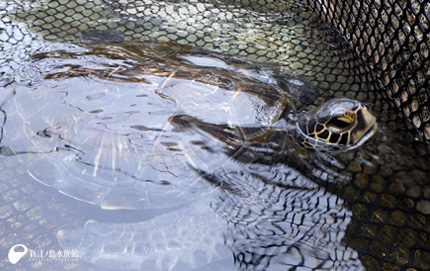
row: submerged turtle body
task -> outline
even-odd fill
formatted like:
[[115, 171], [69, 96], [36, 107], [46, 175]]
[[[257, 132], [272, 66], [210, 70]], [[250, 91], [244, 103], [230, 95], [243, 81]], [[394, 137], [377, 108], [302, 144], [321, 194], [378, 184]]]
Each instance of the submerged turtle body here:
[[[200, 123], [199, 129], [209, 131], [217, 139], [224, 142], [228, 149], [252, 145], [258, 148], [267, 148], [266, 153], [275, 151], [286, 156], [312, 149], [318, 151], [330, 151], [347, 150], [359, 146], [376, 132], [375, 116], [363, 103], [345, 98], [333, 99], [307, 112], [302, 108], [308, 97], [312, 97], [316, 89], [298, 80], [283, 77], [285, 89], [279, 89], [275, 78], [246, 64], [228, 64], [219, 59], [213, 58], [223, 69], [192, 65], [180, 67], [175, 61], [166, 61], [171, 69], [150, 68], [148, 60], [144, 67], [138, 65], [109, 75], [110, 80], [130, 81], [113, 83], [108, 88], [99, 90], [94, 86], [89, 86], [79, 92], [72, 91], [73, 83], [60, 92], [55, 91], [35, 93], [27, 97], [18, 97], [18, 113], [22, 118], [26, 139], [34, 146], [22, 151], [20, 145], [11, 151], [37, 157], [30, 160], [28, 173], [31, 177], [71, 197], [100, 206], [105, 209], [132, 209], [161, 208], [179, 205], [193, 198], [187, 188], [188, 181], [198, 178], [186, 166], [196, 163], [181, 144], [181, 138], [186, 138], [175, 123], [182, 123], [183, 128], [195, 120]], [[41, 100], [42, 94], [50, 105], [35, 108], [24, 106]], [[76, 71], [72, 70], [68, 74], [52, 73], [47, 78], [73, 77]], [[145, 90], [135, 89], [134, 78], [137, 73], [142, 77], [137, 80], [144, 83]], [[183, 59], [198, 62], [199, 57], [204, 61], [204, 56], [187, 56]], [[80, 73], [97, 73], [89, 69], [84, 72], [79, 68]], [[268, 80], [272, 84], [265, 85]]]

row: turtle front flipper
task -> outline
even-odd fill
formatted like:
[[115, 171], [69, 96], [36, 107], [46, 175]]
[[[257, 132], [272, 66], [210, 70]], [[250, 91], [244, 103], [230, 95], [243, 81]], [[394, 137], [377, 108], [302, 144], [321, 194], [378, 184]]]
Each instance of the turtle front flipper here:
[[[202, 162], [208, 165], [205, 170], [217, 167], [232, 159], [242, 163], [255, 163], [272, 164], [276, 161], [285, 160], [286, 153], [290, 151], [284, 144], [290, 144], [289, 129], [277, 129], [280, 127], [261, 126], [241, 126], [226, 124], [209, 123], [187, 115], [178, 115], [170, 119], [170, 122], [177, 130], [180, 129], [198, 136], [198, 140], [192, 140], [182, 144], [186, 150], [191, 159], [189, 159], [191, 165], [197, 165], [201, 168]], [[275, 136], [278, 140], [272, 140]]]

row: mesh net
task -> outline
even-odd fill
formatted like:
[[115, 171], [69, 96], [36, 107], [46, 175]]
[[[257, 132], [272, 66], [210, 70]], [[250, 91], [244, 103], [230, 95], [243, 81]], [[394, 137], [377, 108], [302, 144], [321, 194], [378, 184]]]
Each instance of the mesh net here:
[[[32, 1], [0, 1], [0, 49], [4, 56], [0, 60], [0, 87], [13, 86], [13, 79], [1, 77], [17, 74], [22, 77], [22, 52], [32, 53], [48, 45], [28, 37], [36, 33], [50, 41], [82, 42], [95, 43], [99, 40], [111, 42], [152, 41], [165, 42], [171, 40], [181, 44], [195, 44], [200, 47], [264, 61], [274, 57], [276, 51], [257, 50], [261, 42], [245, 49], [226, 46], [217, 36], [238, 37], [247, 30], [237, 25], [225, 25], [217, 32], [206, 25], [201, 26], [201, 31], [193, 31], [204, 21], [199, 17], [185, 25], [178, 25], [186, 30], [167, 33], [170, 26], [175, 26], [174, 15], [194, 14], [196, 3], [205, 3], [207, 23], [213, 26], [212, 20], [223, 20], [234, 15], [252, 14], [250, 21], [262, 16], [262, 27], [267, 22], [276, 22], [267, 28], [255, 29], [256, 36], [280, 29], [277, 41], [272, 33], [266, 43], [278, 44], [277, 52], [286, 52], [288, 59], [277, 59], [280, 64], [290, 67], [294, 75], [316, 78], [312, 82], [325, 91], [321, 99], [338, 94], [381, 105], [371, 107], [383, 112], [388, 98], [403, 112], [412, 131], [418, 131], [426, 141], [430, 143], [429, 90], [428, 82], [429, 20], [429, 2], [398, 0], [396, 1], [306, 0], [310, 6], [348, 41], [362, 59], [358, 61], [348, 48], [334, 48], [326, 45], [337, 44], [339, 35], [331, 31], [297, 1], [284, 7], [281, 0], [185, 0], [177, 1], [73, 0]], [[243, 214], [259, 209], [259, 201], [274, 200], [274, 209], [264, 209], [264, 215], [282, 236], [270, 239], [275, 245], [268, 245], [266, 235], [260, 242], [254, 242], [257, 258], [249, 258], [240, 247], [262, 232], [271, 234], [269, 228], [259, 228], [255, 222], [232, 239], [238, 247], [237, 259], [242, 265], [267, 264], [275, 248], [289, 248], [285, 253], [295, 256], [298, 248], [290, 250], [289, 241], [282, 241], [290, 227], [272, 223], [277, 216], [282, 223], [288, 215], [296, 217], [306, 207], [315, 222], [305, 229], [310, 235], [303, 235], [307, 241], [314, 240], [315, 232], [327, 226], [337, 234], [325, 236], [337, 241], [346, 226], [343, 242], [358, 253], [361, 264], [368, 270], [430, 270], [430, 189], [428, 183], [429, 170], [428, 157], [424, 144], [409, 144], [410, 134], [403, 130], [403, 122], [397, 125], [400, 112], [388, 113], [378, 115], [378, 124], [382, 129], [377, 144], [367, 146], [369, 153], [357, 152], [357, 156], [347, 156], [344, 161], [353, 182], [328, 185], [326, 193], [305, 188], [306, 193], [289, 193], [290, 188], [276, 191], [269, 195], [270, 181], [264, 182], [264, 187], [255, 196], [237, 203], [238, 197], [234, 194], [222, 197], [220, 207], [225, 215], [234, 214], [228, 207], [241, 208]], [[87, 218], [86, 214], [81, 218], [80, 210], [88, 210], [87, 206], [77, 208], [75, 202], [46, 206], [45, 198], [53, 198], [51, 189], [45, 195], [27, 181], [27, 168], [12, 160], [5, 160], [3, 152], [0, 189], [4, 202], [0, 208], [0, 239], [5, 249], [17, 242], [17, 236], [22, 236], [22, 243], [27, 242], [38, 248], [60, 248], [52, 229], [81, 226]], [[88, 53], [74, 53], [65, 45], [55, 44], [55, 55], [38, 54], [39, 61], [49, 59], [61, 68], [72, 65], [71, 74], [95, 71], [93, 56], [104, 54], [107, 59], [143, 59], [135, 50], [130, 50], [131, 58], [121, 50], [114, 52], [97, 47]], [[322, 200], [336, 199], [336, 207], [344, 201], [351, 213], [351, 220], [347, 226], [342, 212], [329, 204], [316, 207], [308, 204], [313, 197]], [[29, 269], [58, 270], [63, 269], [84, 270], [87, 265], [68, 266], [64, 268], [61, 262], [34, 263]], [[338, 250], [336, 255], [328, 255], [326, 259], [338, 259], [358, 271], [357, 262], [347, 260], [358, 255]], [[283, 172], [275, 165], [264, 178], [272, 181], [277, 176], [295, 175], [288, 167]], [[337, 223], [327, 223], [320, 215], [331, 214], [331, 210], [337, 211]], [[166, 63], [158, 59], [168, 58], [168, 53], [159, 56], [160, 49], [145, 53], [145, 57], [156, 56], [158, 63]], [[292, 263], [298, 271], [306, 264], [315, 265], [314, 257], [306, 257], [306, 262]], [[21, 2], [24, 7], [15, 12], [16, 23], [9, 18], [15, 5], [20, 6]], [[251, 174], [246, 182], [238, 179], [238, 183], [247, 185], [248, 181], [259, 182], [258, 176]], [[235, 5], [233, 10], [229, 5], [222, 13], [219, 6], [209, 6], [213, 2], [220, 6], [225, 3]], [[31, 78], [54, 73], [50, 71], [37, 71]], [[173, 9], [168, 5], [186, 2], [184, 7]], [[141, 15], [143, 2], [148, 2], [150, 7]], [[237, 187], [250, 189], [249, 194], [256, 193], [255, 186]], [[297, 199], [297, 205], [288, 204], [283, 203]], [[286, 31], [288, 26], [289, 19], [294, 31]], [[66, 62], [57, 62], [67, 54]], [[109, 74], [116, 73], [116, 63]], [[160, 19], [160, 8], [166, 15]], [[13, 115], [8, 110], [9, 124]], [[268, 14], [255, 17], [260, 11]], [[139, 28], [142, 17], [146, 23]], [[8, 262], [2, 261], [0, 267], [4, 267]], [[20, 138], [11, 132], [11, 138]], [[327, 173], [322, 171], [322, 177], [326, 178]], [[382, 90], [374, 93], [374, 87]], [[338, 270], [347, 270], [341, 266]]]
[[430, 35], [430, 2], [423, 0], [403, 1], [405, 0], [393, 1], [370, 0], [354, 1], [324, 0], [306, 0], [331, 26], [339, 30], [344, 37], [352, 44], [358, 54], [365, 62], [378, 84], [378, 88], [382, 89], [407, 118], [409, 128], [418, 130], [428, 144], [430, 140], [430, 116], [429, 105], [430, 87], [429, 83], [430, 73], [429, 65]]

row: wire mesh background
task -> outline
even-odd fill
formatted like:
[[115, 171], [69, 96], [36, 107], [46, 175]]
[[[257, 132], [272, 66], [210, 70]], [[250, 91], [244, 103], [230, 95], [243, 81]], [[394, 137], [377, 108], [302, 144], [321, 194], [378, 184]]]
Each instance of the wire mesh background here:
[[385, 91], [407, 118], [409, 128], [415, 129], [422, 135], [426, 142], [430, 143], [430, 85], [429, 81], [430, 75], [430, 61], [429, 57], [430, 45], [430, 2], [426, 0], [364, 0], [358, 1], [346, 0], [305, 0], [308, 4], [318, 12], [331, 26], [339, 31], [351, 44], [361, 58], [367, 63], [381, 90]]

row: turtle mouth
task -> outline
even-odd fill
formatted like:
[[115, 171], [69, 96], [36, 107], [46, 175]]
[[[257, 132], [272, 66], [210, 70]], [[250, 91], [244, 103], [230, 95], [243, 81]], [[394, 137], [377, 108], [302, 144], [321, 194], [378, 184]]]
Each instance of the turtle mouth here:
[[376, 116], [369, 110], [365, 108], [363, 108], [359, 114], [359, 118], [361, 118], [361, 121], [364, 125], [359, 129], [363, 132], [356, 134], [357, 138], [351, 142], [351, 146], [354, 148], [360, 146], [375, 135], [377, 131], [377, 127]]
[[354, 148], [360, 146], [375, 135], [377, 131], [377, 125], [376, 120], [363, 134], [353, 146]]

